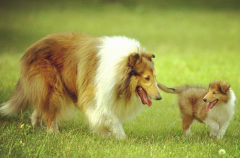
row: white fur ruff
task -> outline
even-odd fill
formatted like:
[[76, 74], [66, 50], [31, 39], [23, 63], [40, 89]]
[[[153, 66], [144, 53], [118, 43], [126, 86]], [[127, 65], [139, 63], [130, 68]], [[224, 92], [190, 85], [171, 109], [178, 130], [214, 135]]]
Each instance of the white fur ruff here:
[[[98, 57], [100, 58], [98, 65], [97, 73], [95, 79], [96, 88], [95, 99], [95, 104], [90, 106], [86, 111], [86, 115], [88, 119], [90, 127], [93, 132], [99, 133], [104, 136], [107, 136], [111, 134], [117, 138], [124, 139], [126, 136], [122, 127], [121, 123], [124, 121], [134, 117], [137, 114], [145, 107], [142, 103], [140, 98], [135, 94], [128, 103], [123, 99], [119, 98], [117, 99], [115, 94], [116, 90], [116, 84], [120, 82], [118, 75], [119, 73], [119, 69], [124, 66], [126, 66], [122, 64], [127, 62], [127, 57], [132, 53], [137, 52], [141, 49], [139, 42], [125, 37], [103, 37], [101, 39], [103, 43], [98, 53]], [[105, 128], [108, 127], [108, 130]]]

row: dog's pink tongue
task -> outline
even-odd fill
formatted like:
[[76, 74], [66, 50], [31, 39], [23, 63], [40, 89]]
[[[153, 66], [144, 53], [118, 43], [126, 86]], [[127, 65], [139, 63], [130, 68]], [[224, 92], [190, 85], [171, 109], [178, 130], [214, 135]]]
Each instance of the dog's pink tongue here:
[[147, 94], [145, 91], [145, 90], [142, 89], [142, 87], [138, 87], [138, 91], [139, 95], [140, 96], [143, 103], [143, 104], [147, 104], [149, 107], [153, 104], [152, 103]]
[[216, 99], [215, 101], [210, 102], [206, 108], [207, 113], [210, 109], [212, 109], [216, 103]]

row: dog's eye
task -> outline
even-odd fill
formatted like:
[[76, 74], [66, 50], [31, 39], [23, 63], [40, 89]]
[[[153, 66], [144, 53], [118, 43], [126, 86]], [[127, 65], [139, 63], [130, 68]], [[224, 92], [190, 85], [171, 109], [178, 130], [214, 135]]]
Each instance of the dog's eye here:
[[214, 90], [212, 94], [216, 94], [216, 92]]
[[149, 75], [148, 77], [143, 78], [147, 81], [151, 80], [150, 79]]

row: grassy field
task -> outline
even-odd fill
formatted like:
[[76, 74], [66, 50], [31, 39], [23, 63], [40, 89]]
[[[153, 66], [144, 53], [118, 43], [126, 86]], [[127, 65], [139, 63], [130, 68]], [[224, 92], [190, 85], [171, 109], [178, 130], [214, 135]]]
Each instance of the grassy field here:
[[[77, 1], [66, 2], [52, 1], [44, 1], [34, 2], [30, 1], [2, 2], [0, 8], [0, 103], [6, 101], [10, 96], [19, 77], [19, 60], [29, 46], [40, 38], [51, 33], [71, 31], [82, 32], [95, 36], [112, 35], [123, 35], [138, 39], [148, 51], [157, 55], [154, 60], [157, 72], [157, 80], [172, 87], [184, 84], [202, 85], [207, 87], [212, 80], [221, 79], [230, 83], [238, 100], [240, 92], [240, 63], [240, 17], [239, 2], [222, 0], [210, 2], [202, 0], [195, 3], [187, 0], [175, 3], [160, 1], [154, 5], [153, 0], [149, 4], [143, 3], [137, 4], [134, 0], [130, 5], [126, 5], [127, 1], [111, 3], [100, 4], [100, 0], [95, 0], [93, 4], [84, 4]], [[229, 126], [224, 138], [220, 141], [209, 137], [209, 131], [204, 124], [197, 123], [192, 128], [192, 137], [183, 136], [180, 117], [175, 95], [162, 93], [163, 98], [160, 102], [154, 101], [152, 107], [146, 107], [145, 111], [135, 119], [124, 124], [125, 131], [128, 136], [127, 140], [119, 141], [112, 138], [102, 138], [89, 133], [88, 127], [80, 113], [78, 118], [64, 122], [60, 126], [61, 135], [48, 135], [44, 130], [38, 129], [33, 130], [29, 123], [30, 110], [12, 117], [0, 116], [0, 157], [115, 157], [206, 157], [219, 157], [218, 149], [225, 149], [227, 153], [221, 157], [240, 157], [240, 108], [237, 102], [235, 115]]]

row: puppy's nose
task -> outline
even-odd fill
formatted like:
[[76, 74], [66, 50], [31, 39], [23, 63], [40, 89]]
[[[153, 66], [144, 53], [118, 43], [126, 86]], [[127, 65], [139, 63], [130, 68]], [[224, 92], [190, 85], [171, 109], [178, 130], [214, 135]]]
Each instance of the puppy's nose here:
[[202, 101], [207, 102], [207, 99], [205, 98], [202, 99], [204, 100]]
[[157, 100], [161, 100], [162, 98], [162, 96], [160, 95], [155, 99]]

